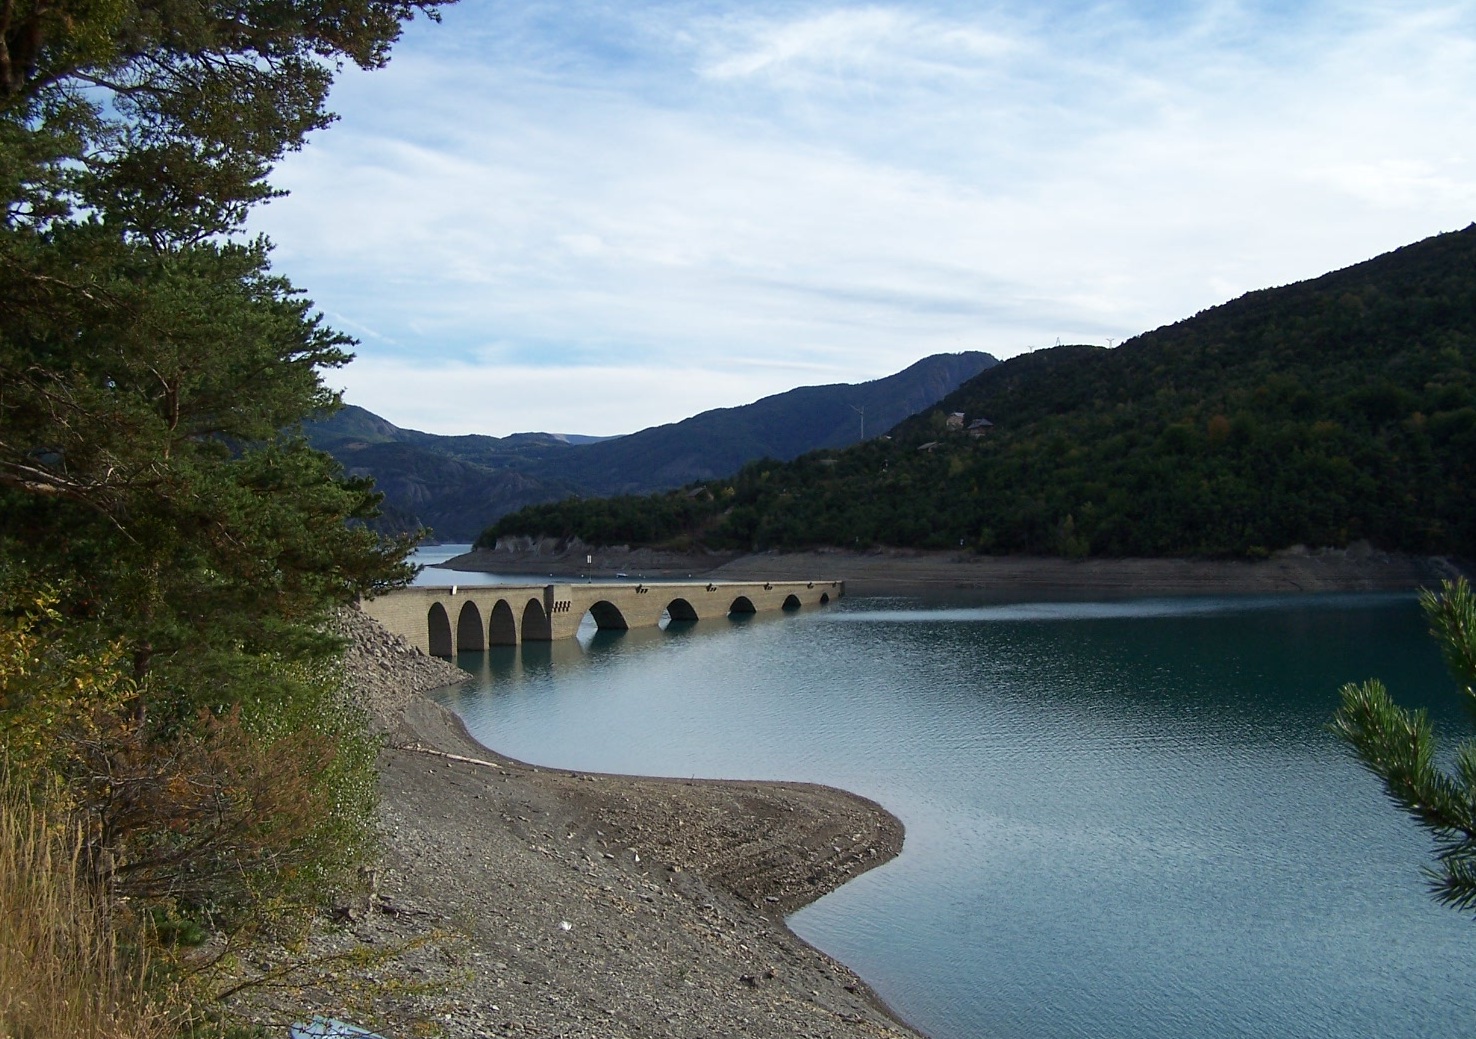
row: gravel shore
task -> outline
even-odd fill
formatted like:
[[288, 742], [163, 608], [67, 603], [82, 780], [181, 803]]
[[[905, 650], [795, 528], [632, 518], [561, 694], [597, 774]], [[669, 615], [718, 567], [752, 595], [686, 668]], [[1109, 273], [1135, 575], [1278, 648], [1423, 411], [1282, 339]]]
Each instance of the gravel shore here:
[[847, 597], [963, 595], [973, 600], [1026, 601], [1034, 599], [1400, 590], [1433, 586], [1470, 568], [1450, 559], [1381, 552], [1362, 542], [1343, 549], [1291, 548], [1257, 561], [1192, 558], [1098, 558], [1075, 560], [1051, 557], [983, 556], [965, 552], [894, 549], [769, 552], [748, 554], [676, 553], [650, 549], [592, 548], [579, 543], [519, 539], [503, 549], [472, 551], [443, 564], [447, 583], [454, 583], [456, 570], [573, 578], [580, 576], [610, 577], [621, 571], [635, 577], [699, 578], [714, 580], [845, 580]]
[[715, 579], [782, 579], [842, 576], [848, 596], [947, 595], [1014, 601], [1196, 595], [1240, 595], [1331, 592], [1400, 591], [1432, 586], [1463, 573], [1462, 565], [1450, 559], [1380, 552], [1363, 543], [1344, 549], [1289, 549], [1255, 561], [1193, 558], [1070, 559], [1014, 556], [995, 557], [945, 552], [912, 552], [892, 549], [863, 552], [764, 553], [744, 556], [713, 569], [708, 576]]
[[804, 784], [665, 780], [540, 769], [504, 758], [472, 741], [455, 716], [422, 696], [425, 691], [466, 677], [446, 662], [425, 657], [356, 612], [342, 620], [351, 642], [347, 666], [355, 694], [387, 741], [380, 762], [382, 857], [358, 899], [346, 905], [311, 938], [310, 952], [318, 957], [404, 950], [301, 989], [291, 1002], [254, 991], [241, 1007], [257, 1021], [275, 1026], [320, 1014], [354, 1021], [397, 1039], [436, 1030], [449, 1037], [503, 1035], [564, 1037], [913, 1036], [855, 975], [789, 933], [782, 917], [901, 851], [902, 825], [879, 805], [840, 790]]

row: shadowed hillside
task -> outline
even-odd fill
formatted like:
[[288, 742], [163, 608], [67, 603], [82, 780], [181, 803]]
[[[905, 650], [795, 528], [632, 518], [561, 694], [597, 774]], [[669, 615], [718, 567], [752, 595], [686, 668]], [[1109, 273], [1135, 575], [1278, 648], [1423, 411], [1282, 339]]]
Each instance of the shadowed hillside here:
[[[1476, 542], [1476, 231], [1474, 227], [1421, 242], [1315, 280], [1251, 293], [1187, 320], [1138, 336], [1115, 349], [1060, 347], [1014, 358], [979, 374], [927, 412], [900, 423], [890, 437], [844, 451], [814, 453], [784, 465], [763, 463], [684, 495], [539, 509], [505, 518], [484, 536], [518, 533], [579, 536], [592, 543], [624, 542], [631, 531], [740, 548], [885, 545], [1081, 555], [1257, 555], [1298, 543], [1339, 546], [1358, 540], [1409, 552], [1467, 554]], [[950, 411], [993, 422], [981, 436], [947, 425]]]
[[385, 498], [382, 522], [395, 530], [429, 526], [442, 541], [471, 540], [491, 521], [522, 506], [569, 497], [648, 492], [730, 475], [747, 462], [764, 457], [787, 460], [817, 448], [845, 446], [861, 439], [863, 415], [868, 437], [933, 404], [996, 360], [985, 353], [971, 352], [928, 357], [892, 376], [866, 383], [805, 387], [771, 396], [746, 406], [709, 411], [682, 421], [610, 439], [538, 433], [518, 434], [502, 438], [473, 435], [449, 437], [402, 429], [364, 409], [351, 406], [306, 427], [309, 442], [337, 458], [354, 475], [372, 476]]

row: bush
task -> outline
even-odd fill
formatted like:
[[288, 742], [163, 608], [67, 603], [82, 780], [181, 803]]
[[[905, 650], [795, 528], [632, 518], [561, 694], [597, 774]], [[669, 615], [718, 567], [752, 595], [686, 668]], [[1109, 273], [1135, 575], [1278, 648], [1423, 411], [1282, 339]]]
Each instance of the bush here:
[[7, 775], [0, 775], [0, 980], [0, 1035], [45, 1039], [153, 1039], [174, 1034], [185, 1018], [180, 1009], [150, 993], [146, 983], [147, 961], [140, 942], [80, 866], [82, 832], [34, 808]]
[[293, 933], [305, 927], [312, 911], [350, 878], [370, 849], [375, 798], [375, 741], [340, 691], [336, 656], [309, 665], [259, 655], [239, 658], [236, 670], [259, 695], [216, 711], [201, 708], [188, 719], [150, 719], [147, 708], [153, 677], [135, 678], [117, 645], [90, 653], [76, 646], [76, 636], [48, 592], [23, 591], [13, 583], [0, 587], [0, 752], [10, 756], [12, 782], [68, 818], [81, 834], [79, 866], [114, 897], [131, 899], [140, 911], [161, 912], [244, 938], [256, 932]]

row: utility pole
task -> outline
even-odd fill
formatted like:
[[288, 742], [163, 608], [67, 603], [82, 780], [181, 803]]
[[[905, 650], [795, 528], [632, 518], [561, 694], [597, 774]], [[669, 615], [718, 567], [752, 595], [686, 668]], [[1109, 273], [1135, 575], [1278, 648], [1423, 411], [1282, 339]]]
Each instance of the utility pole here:
[[860, 415], [860, 441], [864, 443], [865, 437], [865, 406], [850, 405], [852, 409]]

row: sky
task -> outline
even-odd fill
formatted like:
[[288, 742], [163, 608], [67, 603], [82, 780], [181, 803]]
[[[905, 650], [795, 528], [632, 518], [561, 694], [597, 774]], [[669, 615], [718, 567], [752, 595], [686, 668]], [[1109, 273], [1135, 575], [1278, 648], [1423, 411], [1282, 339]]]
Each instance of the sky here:
[[541, 3], [460, 0], [439, 23], [410, 24], [386, 69], [342, 74], [330, 103], [341, 119], [283, 162], [272, 180], [290, 194], [260, 209], [250, 226], [275, 242], [274, 265], [313, 300], [334, 327], [359, 339], [356, 361], [326, 377], [346, 398], [404, 427], [446, 434], [540, 431], [613, 436], [801, 386], [882, 378], [932, 353], [982, 349], [1002, 359], [1060, 342], [1111, 345], [1254, 290], [1316, 276], [1476, 221], [1476, 2], [1156, 0], [840, 3], [698, 0]]

